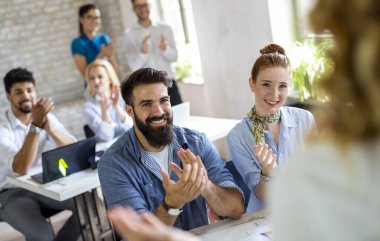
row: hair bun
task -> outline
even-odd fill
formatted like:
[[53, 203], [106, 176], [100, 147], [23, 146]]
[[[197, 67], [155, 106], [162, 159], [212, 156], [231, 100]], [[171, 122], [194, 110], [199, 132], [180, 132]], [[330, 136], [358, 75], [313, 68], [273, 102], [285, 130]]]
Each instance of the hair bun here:
[[267, 54], [276, 53], [276, 52], [280, 54], [286, 55], [285, 52], [285, 50], [280, 46], [276, 44], [270, 44], [268, 45], [267, 45], [263, 48], [260, 50], [261, 55], [262, 54]]

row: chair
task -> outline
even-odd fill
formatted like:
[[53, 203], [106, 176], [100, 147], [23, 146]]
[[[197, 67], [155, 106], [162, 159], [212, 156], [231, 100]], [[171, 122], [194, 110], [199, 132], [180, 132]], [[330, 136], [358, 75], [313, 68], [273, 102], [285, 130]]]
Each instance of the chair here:
[[89, 124], [88, 126], [87, 124], [83, 126], [84, 131], [86, 138], [90, 138], [94, 136], [95, 136], [95, 134], [91, 128], [90, 129]]
[[244, 194], [245, 199], [244, 204], [244, 209], [246, 210], [250, 196], [251, 191], [250, 190], [237, 170], [232, 160], [230, 161], [228, 161], [225, 163], [225, 167], [229, 170], [233, 177], [236, 183], [242, 190]]

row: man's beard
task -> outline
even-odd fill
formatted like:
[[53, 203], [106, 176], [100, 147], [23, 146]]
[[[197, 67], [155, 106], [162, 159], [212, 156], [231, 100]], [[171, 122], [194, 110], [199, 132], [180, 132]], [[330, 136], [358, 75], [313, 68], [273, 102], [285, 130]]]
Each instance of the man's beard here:
[[23, 103], [25, 102], [29, 102], [30, 101], [31, 103], [31, 100], [25, 100], [21, 102], [17, 105], [19, 106], [14, 105], [14, 107], [24, 114], [28, 114], [31, 113], [31, 108], [27, 108], [23, 107]]
[[[138, 117], [134, 112], [134, 118], [136, 123], [135, 123], [137, 127], [145, 137], [150, 145], [153, 147], [158, 148], [164, 146], [165, 146], [171, 143], [173, 139], [173, 135], [172, 128], [173, 118], [167, 114], [163, 114], [162, 116], [158, 117], [151, 117], [146, 119], [146, 124], [141, 120]], [[163, 126], [157, 127], [152, 127], [150, 123], [154, 121], [162, 119], [163, 118], [166, 120], [167, 124]]]

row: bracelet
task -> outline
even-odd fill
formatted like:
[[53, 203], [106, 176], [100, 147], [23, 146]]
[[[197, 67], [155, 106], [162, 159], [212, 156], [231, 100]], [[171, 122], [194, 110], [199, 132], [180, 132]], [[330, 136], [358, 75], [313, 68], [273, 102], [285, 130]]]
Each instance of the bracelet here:
[[266, 183], [273, 181], [273, 179], [276, 177], [272, 176], [266, 176], [261, 173], [263, 172], [260, 172], [260, 180], [264, 182], [268, 182]]

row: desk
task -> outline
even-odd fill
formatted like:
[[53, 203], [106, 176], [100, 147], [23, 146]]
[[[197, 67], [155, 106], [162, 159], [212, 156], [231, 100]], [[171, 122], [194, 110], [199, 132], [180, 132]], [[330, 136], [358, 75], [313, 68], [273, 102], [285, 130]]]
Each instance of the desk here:
[[[90, 224], [91, 240], [100, 240], [111, 236], [112, 232], [105, 216], [105, 210], [103, 201], [99, 199], [96, 188], [100, 186], [97, 169], [94, 170], [88, 169], [45, 184], [41, 184], [32, 179], [31, 175], [41, 172], [41, 167], [35, 167], [30, 170], [29, 175], [19, 176], [8, 176], [7, 181], [12, 184], [55, 200], [62, 201], [72, 198], [74, 198], [81, 225]], [[90, 238], [82, 230], [82, 237], [84, 241]]]
[[230, 219], [221, 221], [215, 224], [208, 225], [204, 226], [194, 229], [190, 230], [190, 232], [199, 236], [202, 241], [231, 241], [250, 240], [254, 241], [257, 239], [250, 239], [248, 236], [253, 232], [261, 228], [269, 226], [270, 222], [265, 218], [267, 214], [267, 210], [263, 209], [258, 211], [250, 213], [244, 214], [240, 219], [236, 220]]
[[179, 126], [184, 127], [198, 131], [203, 133], [213, 142], [226, 137], [229, 132], [240, 120], [230, 119], [216, 118], [208, 117], [194, 116], [190, 116], [189, 120], [178, 123]]

